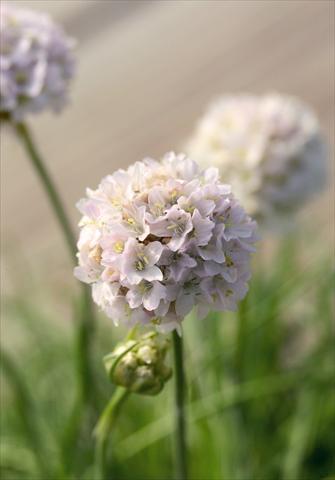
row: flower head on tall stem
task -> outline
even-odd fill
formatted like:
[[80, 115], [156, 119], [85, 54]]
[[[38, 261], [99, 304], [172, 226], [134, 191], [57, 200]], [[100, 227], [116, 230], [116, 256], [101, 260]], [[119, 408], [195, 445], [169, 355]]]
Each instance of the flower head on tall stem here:
[[[246, 294], [250, 259], [256, 239], [256, 224], [245, 212], [233, 195], [230, 186], [220, 183], [216, 168], [201, 170], [196, 163], [184, 155], [169, 153], [160, 161], [146, 159], [103, 179], [97, 190], [88, 190], [86, 199], [81, 200], [78, 205], [83, 217], [80, 223], [81, 231], [78, 243], [78, 265], [74, 274], [81, 280], [92, 285], [96, 302], [116, 324], [121, 323], [132, 326], [138, 323], [152, 325], [164, 332], [176, 329], [180, 331], [182, 319], [196, 306], [202, 318], [210, 309], [223, 310], [235, 310], [238, 301]], [[119, 179], [122, 185], [122, 191], [117, 187]]]
[[232, 185], [234, 192], [249, 213], [265, 226], [275, 227], [290, 218], [290, 213], [294, 211], [323, 186], [326, 175], [326, 146], [321, 134], [318, 120], [312, 111], [296, 98], [277, 94], [269, 94], [259, 97], [246, 94], [231, 96], [224, 96], [211, 105], [199, 123], [186, 148], [188, 154], [203, 166], [214, 166], [219, 169], [223, 179]]
[[13, 121], [18, 122], [23, 120], [27, 113], [36, 112], [49, 108], [57, 112], [61, 110], [67, 102], [68, 94], [68, 85], [74, 74], [74, 58], [73, 53], [74, 41], [65, 34], [61, 27], [57, 25], [45, 14], [20, 8], [5, 3], [1, 4], [0, 37], [1, 48], [0, 53], [0, 85], [0, 113], [7, 116]]

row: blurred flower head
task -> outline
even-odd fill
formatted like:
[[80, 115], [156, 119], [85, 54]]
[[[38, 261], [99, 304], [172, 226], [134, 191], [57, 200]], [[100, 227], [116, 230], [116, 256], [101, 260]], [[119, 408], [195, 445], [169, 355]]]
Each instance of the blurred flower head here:
[[247, 291], [247, 282], [250, 276], [249, 264], [250, 254], [254, 249], [256, 224], [246, 213], [232, 194], [230, 186], [219, 182], [217, 169], [211, 168], [202, 171], [195, 163], [184, 155], [169, 153], [159, 162], [149, 158], [137, 163], [125, 170], [120, 170], [102, 180], [97, 190], [87, 190], [87, 197], [77, 204], [83, 216], [78, 247], [79, 266], [75, 270], [76, 277], [92, 286], [94, 300], [116, 324], [121, 323], [131, 326], [137, 323], [157, 325], [157, 329], [165, 332], [177, 328], [180, 332], [180, 322], [194, 307], [198, 306], [198, 315], [204, 317], [209, 310], [234, 310]]
[[68, 85], [74, 73], [73, 40], [66, 36], [62, 29], [51, 20], [47, 15], [23, 9], [7, 4], [1, 4], [0, 39], [0, 113], [15, 121], [21, 121], [27, 113], [40, 111], [49, 108], [57, 112], [61, 110], [67, 101], [68, 93]]
[[164, 363], [166, 354], [170, 345], [169, 340], [161, 337], [156, 332], [150, 332], [136, 339], [130, 340], [119, 344], [112, 353], [108, 354], [104, 359], [104, 363], [108, 374], [112, 382], [125, 388], [133, 392], [148, 395], [156, 395], [163, 389], [165, 382], [172, 376], [172, 370]]
[[254, 216], [259, 222], [268, 226], [275, 225], [280, 220], [286, 220], [290, 213], [295, 210], [324, 185], [326, 174], [326, 147], [321, 135], [318, 121], [314, 114], [306, 106], [293, 97], [271, 94], [259, 97], [245, 94], [233, 96], [224, 96], [211, 105], [199, 123], [187, 147], [188, 152], [201, 166], [214, 166], [219, 168], [222, 178], [233, 186], [234, 192], [249, 213]]

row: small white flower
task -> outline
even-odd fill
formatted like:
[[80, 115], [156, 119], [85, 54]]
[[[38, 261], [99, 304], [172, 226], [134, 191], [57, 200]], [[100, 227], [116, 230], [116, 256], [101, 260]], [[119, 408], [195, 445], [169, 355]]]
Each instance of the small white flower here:
[[129, 238], [126, 243], [124, 251], [122, 255], [122, 260], [120, 268], [121, 275], [121, 279], [128, 280], [130, 284], [138, 285], [142, 280], [153, 281], [159, 281], [163, 280], [163, 276], [162, 272], [158, 266], [156, 266], [163, 250], [163, 245], [159, 242], [156, 241], [151, 243], [146, 246], [140, 243], [135, 239]]
[[166, 299], [166, 287], [158, 281], [148, 282], [150, 281], [142, 281], [140, 284], [132, 286], [127, 293], [126, 297], [128, 301], [131, 308], [136, 308], [142, 305], [146, 310], [151, 311], [155, 310], [159, 307], [161, 300]]
[[190, 213], [186, 212], [176, 205], [173, 205], [162, 218], [160, 217], [150, 225], [150, 230], [155, 236], [164, 237], [169, 239], [168, 245], [171, 250], [176, 251], [182, 247], [186, 240], [188, 234], [193, 228], [193, 226]]

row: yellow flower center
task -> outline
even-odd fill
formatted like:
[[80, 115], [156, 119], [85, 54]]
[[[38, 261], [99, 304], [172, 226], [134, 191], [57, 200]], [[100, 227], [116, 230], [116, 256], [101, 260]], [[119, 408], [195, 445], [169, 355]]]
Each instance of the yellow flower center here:
[[124, 249], [124, 242], [120, 241], [117, 241], [113, 246], [113, 248], [116, 254], [117, 253], [122, 253]]
[[161, 323], [161, 319], [158, 317], [156, 317], [152, 319], [151, 322], [152, 323], [155, 325], [160, 325]]
[[89, 256], [89, 257], [93, 259], [96, 263], [100, 263], [101, 262], [102, 248], [99, 246], [101, 245], [97, 245], [90, 251]]
[[147, 257], [145, 255], [141, 254], [140, 253], [135, 263], [135, 269], [138, 271], [143, 271], [146, 267], [146, 266], [149, 262]]
[[229, 255], [226, 255], [225, 262], [227, 267], [231, 267], [235, 264], [234, 263], [232, 259]]

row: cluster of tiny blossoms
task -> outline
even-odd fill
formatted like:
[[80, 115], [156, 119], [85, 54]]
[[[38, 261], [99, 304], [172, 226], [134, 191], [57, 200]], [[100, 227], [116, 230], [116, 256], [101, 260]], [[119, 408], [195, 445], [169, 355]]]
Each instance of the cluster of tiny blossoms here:
[[323, 186], [326, 174], [326, 149], [321, 135], [318, 121], [314, 114], [303, 104], [293, 97], [271, 94], [259, 97], [245, 94], [240, 95], [222, 97], [211, 106], [200, 122], [186, 149], [189, 155], [203, 166], [211, 165], [218, 167], [223, 178], [232, 185], [234, 192], [251, 215], [261, 222], [272, 226], [304, 202], [309, 197]]
[[94, 300], [116, 324], [121, 323], [131, 326], [138, 323], [156, 325], [158, 330], [165, 332], [175, 329], [179, 330], [182, 319], [197, 305], [199, 317], [203, 317], [211, 310], [234, 310], [247, 291], [247, 282], [250, 276], [249, 262], [251, 253], [254, 249], [256, 224], [245, 212], [231, 193], [231, 187], [219, 182], [217, 168], [211, 168], [201, 171], [197, 164], [185, 156], [169, 153], [159, 162], [152, 159], [146, 159], [133, 165], [126, 170], [119, 170], [103, 179], [96, 191], [87, 190], [87, 197], [78, 203], [78, 208], [83, 215], [78, 246], [79, 265], [75, 270], [76, 277], [84, 282], [92, 284]]
[[0, 93], [0, 112], [7, 115], [15, 121], [21, 121], [27, 112], [38, 112], [46, 108], [50, 108], [55, 111], [60, 111], [67, 101], [68, 84], [74, 73], [73, 40], [66, 36], [62, 29], [51, 21], [47, 15], [19, 8], [6, 4], [1, 4], [0, 35], [0, 82], [1, 86]]

